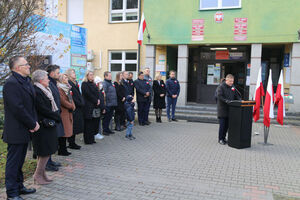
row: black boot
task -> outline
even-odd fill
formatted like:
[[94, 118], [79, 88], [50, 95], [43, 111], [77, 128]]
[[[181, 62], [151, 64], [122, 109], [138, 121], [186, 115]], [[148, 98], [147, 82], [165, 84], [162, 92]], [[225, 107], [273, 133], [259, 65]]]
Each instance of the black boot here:
[[162, 113], [162, 109], [159, 109], [159, 118], [158, 116], [159, 120], [159, 123], [162, 123], [161, 117]]
[[159, 122], [159, 110], [157, 109], [155, 109], [156, 121], [158, 124]]
[[115, 130], [117, 131], [121, 131], [120, 118], [119, 114], [118, 116], [117, 114], [115, 117]]
[[67, 151], [66, 142], [66, 138], [64, 137], [60, 137], [59, 140], [59, 144], [58, 155], [65, 156], [69, 156], [71, 153]]

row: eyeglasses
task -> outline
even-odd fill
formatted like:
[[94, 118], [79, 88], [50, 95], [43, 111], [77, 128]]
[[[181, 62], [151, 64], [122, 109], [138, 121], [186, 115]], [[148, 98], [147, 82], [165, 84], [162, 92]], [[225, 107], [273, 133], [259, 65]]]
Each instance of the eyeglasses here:
[[26, 66], [30, 66], [29, 63], [25, 63], [27, 64], [18, 65], [19, 67]]

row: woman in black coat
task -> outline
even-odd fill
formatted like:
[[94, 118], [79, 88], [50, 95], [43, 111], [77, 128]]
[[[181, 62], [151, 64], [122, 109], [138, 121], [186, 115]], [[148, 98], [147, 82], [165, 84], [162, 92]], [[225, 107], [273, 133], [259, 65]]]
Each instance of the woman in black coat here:
[[61, 123], [59, 109], [56, 104], [52, 93], [49, 87], [49, 82], [48, 76], [46, 71], [40, 70], [36, 70], [32, 76], [34, 84], [34, 88], [36, 93], [36, 107], [40, 128], [37, 133], [32, 134], [32, 140], [34, 152], [38, 157], [38, 161], [36, 170], [34, 176], [34, 181], [40, 184], [48, 184], [52, 181], [46, 176], [45, 169], [46, 165], [48, 161], [49, 157], [57, 151], [58, 145], [56, 123]]
[[[121, 81], [122, 79], [122, 74], [120, 71], [116, 76], [116, 81], [114, 82], [114, 86], [116, 89], [118, 106], [115, 109], [115, 114], [114, 118], [116, 127], [115, 128], [116, 131], [120, 131], [124, 130], [125, 122], [125, 112], [124, 105], [126, 98], [126, 89], [122, 83]], [[122, 125], [123, 127], [120, 126]]]
[[91, 144], [96, 143], [95, 140], [94, 136], [98, 133], [99, 129], [100, 117], [101, 112], [103, 112], [104, 108], [104, 102], [101, 101], [100, 97], [100, 93], [99, 89], [94, 82], [94, 76], [93, 72], [89, 71], [86, 74], [81, 87], [82, 93], [84, 100], [85, 103], [84, 108], [84, 140], [85, 144]]
[[161, 122], [162, 109], [166, 108], [165, 98], [166, 94], [166, 88], [165, 84], [163, 80], [161, 80], [161, 75], [157, 75], [156, 78], [157, 79], [153, 81], [153, 85], [154, 97], [153, 106], [155, 110], [156, 118], [156, 122], [162, 123]]
[[66, 73], [67, 74], [69, 79], [69, 83], [71, 86], [71, 92], [76, 108], [74, 112], [73, 110], [73, 134], [72, 136], [68, 138], [69, 146], [69, 148], [74, 149], [79, 149], [82, 147], [78, 145], [77, 145], [75, 141], [76, 134], [83, 133], [84, 129], [84, 119], [83, 114], [84, 100], [81, 94], [78, 83], [76, 80], [76, 75], [75, 70], [70, 68], [70, 69], [67, 70]]

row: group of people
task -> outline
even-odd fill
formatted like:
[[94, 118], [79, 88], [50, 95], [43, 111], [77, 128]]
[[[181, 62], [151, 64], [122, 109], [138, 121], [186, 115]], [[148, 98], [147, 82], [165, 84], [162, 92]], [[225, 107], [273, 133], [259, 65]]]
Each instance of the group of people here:
[[150, 125], [148, 117], [152, 99], [156, 117], [156, 122], [161, 123], [162, 109], [167, 108], [167, 116], [169, 121], [176, 121], [175, 114], [176, 103], [180, 92], [180, 85], [173, 70], [169, 73], [170, 77], [165, 84], [160, 74], [153, 81], [150, 75], [150, 69], [146, 68], [143, 72], [139, 72], [137, 80], [132, 81], [133, 73], [124, 71], [117, 73], [115, 82], [112, 82], [112, 74], [108, 71], [104, 73], [104, 78], [102, 82], [99, 77], [94, 77], [93, 71], [87, 71], [80, 87], [76, 79], [76, 73], [72, 68], [60, 74], [60, 67], [56, 65], [49, 65], [46, 70], [35, 70], [30, 79], [30, 66], [25, 58], [21, 56], [13, 56], [8, 63], [12, 73], [4, 85], [3, 93], [5, 117], [3, 139], [8, 145], [8, 150], [5, 177], [6, 190], [8, 199], [19, 200], [24, 199], [19, 195], [34, 193], [36, 189], [24, 187], [22, 170], [29, 142], [32, 141], [33, 149], [33, 154], [37, 159], [37, 166], [33, 177], [35, 183], [43, 185], [50, 184], [53, 180], [47, 176], [46, 171], [58, 171], [61, 164], [52, 160], [51, 155], [57, 152], [62, 156], [67, 156], [71, 154], [66, 148], [79, 150], [81, 146], [76, 143], [76, 134], [83, 133], [84, 144], [89, 145], [96, 143], [95, 139], [99, 139], [114, 133], [112, 129], [112, 118], [114, 118], [115, 126], [115, 131], [122, 131], [126, 129], [126, 138], [130, 140], [136, 139], [132, 134], [135, 118], [135, 98], [137, 102], [138, 122], [140, 126]]

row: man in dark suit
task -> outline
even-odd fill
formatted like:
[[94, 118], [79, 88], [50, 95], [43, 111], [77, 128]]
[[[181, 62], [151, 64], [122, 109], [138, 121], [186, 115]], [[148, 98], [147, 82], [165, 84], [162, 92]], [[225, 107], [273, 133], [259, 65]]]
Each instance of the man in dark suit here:
[[139, 125], [143, 126], [145, 125], [149, 125], [148, 121], [147, 120], [147, 115], [149, 112], [149, 107], [148, 105], [150, 100], [151, 90], [151, 86], [149, 82], [144, 79], [144, 75], [143, 72], [139, 72], [138, 77], [138, 78], [134, 83], [136, 90], [137, 99], [138, 109], [138, 117]]
[[[52, 93], [56, 104], [59, 110], [60, 110], [60, 104], [61, 106], [60, 100], [60, 96], [59, 91], [57, 87], [57, 80], [59, 79], [60, 73], [60, 67], [57, 65], [50, 65], [48, 66], [47, 67], [48, 77], [50, 81], [49, 86], [50, 89]], [[51, 155], [47, 163], [46, 168], [47, 171], [58, 171], [61, 164], [52, 160]], [[64, 131], [62, 123], [57, 123], [56, 127], [57, 129], [57, 137], [63, 137], [64, 135]]]
[[12, 75], [7, 80], [4, 86], [3, 91], [4, 106], [5, 118], [3, 136], [3, 141], [8, 144], [7, 151], [8, 149], [5, 176], [5, 180], [7, 199], [12, 200], [22, 200], [21, 194], [29, 194], [37, 191], [34, 189], [27, 189], [23, 184], [23, 176], [22, 167], [24, 163], [27, 151], [28, 143], [30, 140], [30, 133], [34, 134], [40, 127], [37, 121], [37, 116], [35, 108], [35, 93], [29, 77], [30, 73], [30, 66], [24, 57], [18, 56], [10, 58], [9, 65], [11, 72], [12, 70]]
[[133, 76], [133, 72], [128, 72], [128, 77], [129, 91], [130, 95], [134, 96], [134, 85]]

